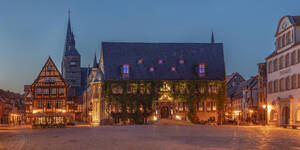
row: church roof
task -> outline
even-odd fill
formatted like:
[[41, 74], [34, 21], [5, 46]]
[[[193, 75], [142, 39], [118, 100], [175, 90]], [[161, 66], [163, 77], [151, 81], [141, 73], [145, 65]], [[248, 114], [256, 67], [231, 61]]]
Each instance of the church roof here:
[[[130, 74], [127, 80], [225, 80], [225, 67], [223, 51], [223, 43], [138, 43], [116, 42], [102, 42], [102, 51], [104, 79], [107, 80], [123, 80], [120, 67], [125, 63], [130, 66]], [[206, 63], [206, 75], [200, 78], [197, 73], [196, 68], [199, 63]], [[155, 71], [153, 72], [149, 71], [149, 67], [154, 67]], [[140, 58], [144, 61], [141, 64], [137, 63]], [[163, 64], [158, 64], [158, 60], [163, 60]], [[171, 67], [175, 67], [177, 71], [171, 71]], [[178, 63], [180, 60], [184, 60], [183, 64]]]
[[98, 68], [97, 72], [92, 81], [93, 82], [98, 82], [103, 81], [103, 74], [100, 68]]

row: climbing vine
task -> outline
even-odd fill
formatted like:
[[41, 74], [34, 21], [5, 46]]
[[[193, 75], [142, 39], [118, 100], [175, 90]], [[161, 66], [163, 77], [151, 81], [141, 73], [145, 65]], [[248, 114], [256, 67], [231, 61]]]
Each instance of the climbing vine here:
[[[116, 118], [120, 118], [123, 122], [129, 119], [133, 120], [135, 124], [140, 124], [145, 123], [145, 119], [153, 114], [154, 108], [153, 109], [154, 104], [158, 102], [158, 100], [162, 94], [166, 94], [170, 96], [174, 99], [182, 102], [186, 102], [189, 110], [187, 116], [190, 121], [194, 123], [198, 122], [196, 115], [196, 108], [198, 103], [207, 99], [210, 99], [216, 102], [217, 109], [220, 113], [223, 109], [223, 106], [226, 99], [225, 92], [225, 81], [213, 80], [171, 80], [165, 81], [151, 80], [145, 81], [139, 80], [135, 81], [125, 80], [120, 81], [106, 81], [102, 84], [102, 88], [105, 101], [112, 106], [117, 105], [122, 109], [119, 111], [111, 112], [111, 116], [116, 119]], [[215, 85], [218, 92], [214, 93], [211, 90], [211, 85]]]

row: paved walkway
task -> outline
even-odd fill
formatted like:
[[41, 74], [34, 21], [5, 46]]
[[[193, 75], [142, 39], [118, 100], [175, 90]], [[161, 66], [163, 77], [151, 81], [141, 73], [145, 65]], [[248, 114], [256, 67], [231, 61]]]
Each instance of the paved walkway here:
[[100, 150], [175, 150], [221, 149], [276, 149], [280, 150], [291, 149], [300, 149], [300, 130], [287, 129], [271, 127], [253, 126], [254, 127], [240, 126], [219, 126], [185, 125], [180, 123], [180, 125], [169, 125], [165, 124], [149, 125], [121, 126], [82, 127], [55, 129], [24, 129], [20, 128], [0, 129], [0, 150], [49, 150], [53, 149], [58, 150], [79, 150], [83, 149]]

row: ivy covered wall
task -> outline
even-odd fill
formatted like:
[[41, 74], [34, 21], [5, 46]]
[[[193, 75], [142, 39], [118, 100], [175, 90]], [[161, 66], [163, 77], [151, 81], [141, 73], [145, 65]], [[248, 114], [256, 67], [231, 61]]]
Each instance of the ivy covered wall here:
[[129, 119], [133, 120], [135, 124], [141, 124], [145, 123], [145, 118], [151, 116], [156, 109], [152, 106], [158, 102], [161, 95], [166, 94], [171, 97], [175, 100], [181, 101], [186, 103], [189, 109], [187, 116], [190, 121], [194, 123], [198, 122], [197, 121], [196, 112], [196, 107], [198, 102], [210, 99], [216, 102], [218, 112], [222, 112], [224, 104], [226, 97], [225, 81], [217, 80], [170, 80], [166, 81], [150, 80], [140, 81], [142, 80], [135, 81], [125, 80], [120, 81], [104, 81], [102, 85], [102, 89], [103, 97], [108, 105], [113, 106], [118, 105], [121, 109], [118, 111], [111, 112], [111, 116], [116, 119], [120, 117], [123, 122]]

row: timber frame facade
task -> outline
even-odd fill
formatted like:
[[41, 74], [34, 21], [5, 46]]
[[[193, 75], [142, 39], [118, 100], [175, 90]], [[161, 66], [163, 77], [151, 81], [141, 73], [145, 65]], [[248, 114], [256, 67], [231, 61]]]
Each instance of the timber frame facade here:
[[54, 63], [50, 56], [38, 76], [30, 87], [30, 93], [26, 96], [25, 100], [26, 108], [26, 122], [35, 125], [50, 125], [48, 126], [57, 125], [64, 125], [74, 119], [73, 107], [72, 106], [73, 102], [67, 100], [67, 88], [69, 88], [69, 84], [63, 79], [60, 73]]

